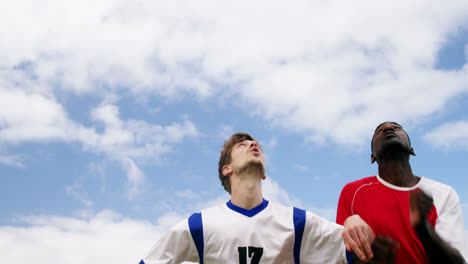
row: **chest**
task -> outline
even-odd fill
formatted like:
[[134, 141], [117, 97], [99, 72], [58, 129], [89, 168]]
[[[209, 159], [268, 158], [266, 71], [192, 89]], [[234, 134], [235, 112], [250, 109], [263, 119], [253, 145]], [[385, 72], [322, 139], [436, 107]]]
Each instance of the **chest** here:
[[[410, 228], [409, 216], [410, 210], [409, 195], [409, 191], [400, 191], [387, 188], [378, 185], [376, 186], [367, 186], [360, 189], [355, 193], [352, 205], [352, 212], [360, 215], [377, 233], [386, 234], [390, 234], [396, 230], [410, 232], [409, 228]], [[401, 230], [404, 227], [409, 230]]]
[[219, 260], [224, 259], [223, 263], [294, 263], [293, 257], [294, 237], [294, 225], [292, 219], [292, 215], [282, 216], [271, 214], [267, 211], [253, 217], [249, 217], [233, 212], [220, 217], [206, 217], [203, 222], [205, 246], [205, 257], [206, 263], [210, 263], [210, 260]]

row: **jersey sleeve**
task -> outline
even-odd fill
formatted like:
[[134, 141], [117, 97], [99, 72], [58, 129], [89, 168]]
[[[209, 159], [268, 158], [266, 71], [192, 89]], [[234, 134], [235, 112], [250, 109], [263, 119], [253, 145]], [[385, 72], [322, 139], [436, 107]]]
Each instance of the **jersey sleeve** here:
[[341, 236], [343, 229], [343, 227], [318, 216], [310, 212], [306, 212], [306, 223], [304, 229], [304, 234], [303, 234], [300, 258], [302, 264], [336, 263], [347, 263], [346, 258], [346, 248]]
[[343, 225], [345, 220], [350, 216], [352, 215], [352, 209], [351, 211], [352, 201], [353, 196], [352, 198], [351, 186], [348, 184], [342, 189], [338, 203], [336, 221], [337, 224]]
[[458, 196], [454, 189], [450, 187], [450, 190], [446, 200], [445, 200], [443, 205], [438, 206], [436, 205], [438, 216], [435, 228], [437, 233], [446, 241], [454, 247], [459, 250], [465, 259], [468, 260], [468, 247], [467, 238], [464, 225], [462, 211]]
[[146, 257], [141, 260], [140, 264], [177, 264], [185, 261], [198, 262], [199, 260], [197, 249], [191, 235], [187, 219], [174, 226], [153, 246], [146, 256]]

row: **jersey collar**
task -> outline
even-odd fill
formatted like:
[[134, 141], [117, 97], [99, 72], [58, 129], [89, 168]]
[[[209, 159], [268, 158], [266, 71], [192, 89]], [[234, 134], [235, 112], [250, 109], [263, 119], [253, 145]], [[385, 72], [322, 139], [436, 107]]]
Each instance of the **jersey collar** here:
[[252, 217], [264, 210], [268, 205], [268, 200], [263, 199], [263, 202], [257, 206], [253, 208], [248, 210], [232, 204], [231, 200], [230, 200], [226, 203], [227, 207], [234, 211], [239, 213], [248, 217]]

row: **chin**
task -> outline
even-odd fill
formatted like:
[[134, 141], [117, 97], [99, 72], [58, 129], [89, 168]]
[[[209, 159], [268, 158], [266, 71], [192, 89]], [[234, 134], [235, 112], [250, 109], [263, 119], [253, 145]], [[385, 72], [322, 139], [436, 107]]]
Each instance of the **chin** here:
[[249, 173], [260, 173], [263, 175], [265, 172], [265, 168], [263, 162], [259, 160], [252, 160], [248, 162], [241, 168], [240, 168], [238, 173], [240, 174]]
[[407, 152], [408, 154], [411, 150], [411, 147], [406, 145], [399, 141], [391, 141], [389, 142], [388, 142], [382, 146], [382, 153], [397, 151]]

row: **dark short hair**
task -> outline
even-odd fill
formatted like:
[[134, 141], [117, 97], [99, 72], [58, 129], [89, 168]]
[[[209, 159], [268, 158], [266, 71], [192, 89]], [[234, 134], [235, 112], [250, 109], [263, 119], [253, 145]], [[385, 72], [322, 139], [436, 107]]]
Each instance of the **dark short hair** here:
[[242, 132], [238, 132], [238, 133], [233, 134], [229, 139], [224, 142], [220, 155], [220, 158], [218, 164], [218, 175], [221, 182], [221, 184], [228, 193], [231, 193], [231, 187], [230, 178], [226, 176], [224, 176], [222, 171], [224, 166], [231, 163], [231, 153], [234, 145], [240, 142], [247, 140], [255, 140], [252, 136], [247, 133]]
[[401, 127], [407, 136], [407, 137], [409, 141], [410, 146], [411, 146], [411, 142], [408, 134], [399, 123], [392, 121], [386, 121], [384, 122], [383, 122], [377, 126], [372, 137], [371, 142], [371, 153], [373, 153], [373, 142], [375, 135], [375, 134], [379, 128], [381, 126], [387, 123], [390, 123], [395, 124]]

